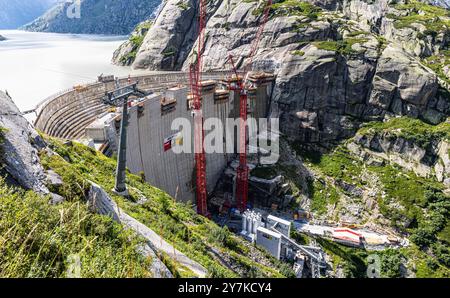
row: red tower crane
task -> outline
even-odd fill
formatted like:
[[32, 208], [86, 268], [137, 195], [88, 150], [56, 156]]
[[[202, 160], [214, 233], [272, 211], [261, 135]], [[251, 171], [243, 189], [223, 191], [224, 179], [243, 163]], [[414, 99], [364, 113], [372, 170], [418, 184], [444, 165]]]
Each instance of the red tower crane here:
[[[206, 158], [204, 148], [204, 134], [201, 96], [202, 96], [201, 84], [202, 64], [202, 58], [204, 47], [204, 37], [206, 22], [206, 10], [207, 0], [199, 0], [199, 20], [198, 47], [196, 55], [196, 61], [190, 65], [190, 82], [193, 105], [192, 105], [194, 117], [194, 143], [196, 170], [196, 179], [197, 213], [208, 217], [207, 202]], [[247, 93], [246, 89], [247, 79], [246, 75], [245, 81], [239, 80], [237, 89], [240, 93], [240, 117], [242, 125], [240, 125], [240, 160], [237, 172], [237, 198], [240, 211], [245, 209], [247, 204], [248, 190], [248, 178], [249, 170], [247, 164], [247, 150], [246, 146], [247, 134], [246, 128], [247, 116]], [[268, 19], [270, 8], [272, 4], [272, 0], [268, 0], [263, 13], [263, 19], [259, 27], [249, 55], [249, 62], [245, 69], [247, 73], [251, 69], [253, 57], [256, 52], [266, 23]], [[237, 71], [233, 61], [232, 56], [229, 57], [237, 76]]]
[[247, 108], [248, 98], [247, 94], [248, 82], [248, 76], [253, 64], [253, 59], [257, 51], [262, 34], [269, 17], [270, 8], [272, 4], [272, 0], [267, 0], [266, 6], [264, 7], [263, 16], [254, 40], [248, 57], [249, 61], [244, 68], [245, 78], [244, 80], [239, 79], [238, 73], [232, 55], [228, 56], [232, 65], [237, 81], [237, 88], [235, 88], [240, 94], [240, 107], [239, 111], [240, 117], [239, 142], [239, 164], [236, 177], [237, 181], [236, 193], [236, 197], [239, 210], [243, 211], [247, 208], [248, 192], [248, 187], [249, 169], [247, 163], [247, 128], [246, 126], [248, 113]]
[[197, 206], [197, 213], [208, 217], [207, 202], [207, 191], [206, 168], [206, 160], [204, 148], [204, 134], [201, 96], [202, 96], [201, 82], [202, 64], [202, 59], [204, 44], [204, 34], [206, 22], [206, 10], [207, 0], [199, 0], [199, 20], [198, 47], [196, 55], [197, 60], [190, 65], [190, 82], [193, 105], [192, 104], [194, 119], [194, 151], [196, 167], [196, 184]]

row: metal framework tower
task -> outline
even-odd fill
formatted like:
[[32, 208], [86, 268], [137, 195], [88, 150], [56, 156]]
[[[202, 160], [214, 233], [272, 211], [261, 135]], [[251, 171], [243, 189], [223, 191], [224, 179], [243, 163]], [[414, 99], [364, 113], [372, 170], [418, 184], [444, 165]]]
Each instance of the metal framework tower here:
[[137, 82], [132, 84], [129, 79], [129, 84], [123, 87], [118, 87], [114, 90], [106, 93], [103, 102], [108, 105], [114, 106], [118, 106], [122, 105], [122, 119], [120, 129], [120, 135], [118, 153], [118, 159], [116, 173], [115, 185], [113, 191], [120, 195], [127, 196], [128, 192], [126, 186], [126, 154], [127, 150], [126, 146], [127, 140], [128, 112], [128, 100], [130, 96], [136, 96], [141, 97], [149, 94], [137, 88]]
[[245, 88], [245, 82], [239, 77], [235, 63], [232, 55], [230, 55], [229, 60], [232, 66], [235, 75], [237, 79], [236, 87], [230, 87], [231, 91], [232, 90], [238, 91], [240, 95], [239, 116], [239, 165], [237, 169], [236, 178], [237, 185], [236, 186], [236, 198], [239, 210], [244, 211], [247, 205], [248, 187], [248, 181], [249, 169], [247, 163], [247, 129], [246, 125], [247, 121], [247, 103], [248, 99], [247, 92]]
[[197, 213], [208, 217], [207, 202], [207, 190], [206, 167], [206, 159], [204, 147], [204, 133], [201, 96], [202, 96], [201, 76], [202, 68], [202, 58], [204, 46], [204, 34], [206, 22], [206, 10], [207, 0], [199, 0], [199, 20], [198, 47], [196, 55], [196, 61], [190, 65], [190, 82], [193, 104], [194, 128], [194, 149], [196, 168], [196, 184], [197, 206]]
[[247, 129], [247, 122], [248, 110], [247, 106], [248, 102], [247, 90], [248, 86], [248, 75], [252, 68], [253, 60], [258, 48], [260, 40], [269, 16], [270, 9], [272, 4], [272, 0], [267, 0], [266, 6], [264, 8], [262, 20], [259, 26], [248, 57], [249, 60], [244, 69], [245, 76], [245, 80], [240, 80], [237, 71], [232, 55], [229, 56], [229, 61], [231, 62], [235, 75], [238, 81], [236, 90], [240, 92], [240, 103], [239, 114], [240, 118], [239, 125], [240, 123], [239, 136], [239, 164], [236, 176], [237, 180], [236, 197], [239, 210], [243, 211], [247, 208], [248, 194], [248, 185], [249, 169], [247, 163], [247, 138], [248, 134]]

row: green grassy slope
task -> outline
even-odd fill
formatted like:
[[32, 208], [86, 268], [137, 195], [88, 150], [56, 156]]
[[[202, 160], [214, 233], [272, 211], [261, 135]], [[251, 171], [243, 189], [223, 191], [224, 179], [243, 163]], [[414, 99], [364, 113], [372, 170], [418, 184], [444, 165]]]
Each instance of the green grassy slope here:
[[[211, 276], [218, 277], [236, 277], [240, 276], [257, 277], [275, 277], [292, 276], [292, 271], [287, 268], [271, 257], [265, 252], [234, 235], [225, 228], [221, 228], [211, 221], [196, 214], [190, 205], [175, 202], [171, 197], [164, 192], [145, 183], [140, 176], [127, 174], [127, 182], [131, 195], [128, 200], [115, 195], [110, 191], [114, 186], [115, 161], [102, 155], [94, 150], [77, 143], [65, 145], [54, 139], [49, 139], [50, 147], [59, 154], [53, 155], [41, 151], [41, 162], [46, 169], [52, 169], [62, 177], [65, 185], [50, 190], [69, 199], [69, 203], [83, 201], [89, 189], [89, 181], [93, 181], [103, 187], [119, 205], [126, 212], [151, 228], [178, 249], [207, 268]], [[190, 272], [172, 260], [164, 258], [166, 263], [172, 270], [175, 276], [187, 277], [192, 276]], [[228, 262], [225, 266], [211, 251], [217, 251]]]
[[82, 264], [81, 269], [81, 277], [150, 277], [149, 266], [151, 259], [146, 259], [137, 252], [137, 248], [143, 241], [128, 231], [124, 230], [122, 226], [113, 222], [110, 218], [89, 213], [85, 204], [81, 201], [76, 200], [56, 206], [48, 205], [48, 198], [40, 197], [32, 192], [6, 186], [4, 180], [0, 177], [0, 277], [66, 277], [74, 256], [78, 256]]

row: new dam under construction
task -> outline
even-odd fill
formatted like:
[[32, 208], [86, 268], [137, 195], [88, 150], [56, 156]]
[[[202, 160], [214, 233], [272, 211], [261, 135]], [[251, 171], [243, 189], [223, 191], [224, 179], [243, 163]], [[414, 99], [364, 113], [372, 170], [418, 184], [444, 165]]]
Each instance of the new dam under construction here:
[[[118, 149], [121, 116], [120, 109], [106, 105], [103, 101], [105, 94], [132, 81], [141, 89], [149, 93], [147, 97], [131, 99], [129, 103], [126, 165], [130, 172], [141, 176], [150, 184], [167, 192], [177, 200], [185, 202], [195, 202], [195, 160], [193, 151], [180, 153], [176, 152], [176, 146], [193, 146], [193, 133], [173, 126], [179, 118], [193, 128], [192, 103], [189, 87], [189, 72], [169, 72], [162, 73], [124, 78], [104, 77], [100, 76], [98, 82], [77, 86], [50, 97], [39, 104], [35, 110], [37, 117], [34, 123], [36, 128], [50, 136], [70, 140], [84, 140], [92, 146], [108, 155], [116, 153]], [[203, 116], [205, 120], [214, 118], [221, 121], [224, 140], [219, 146], [223, 147], [223, 153], [210, 153], [206, 155], [207, 188], [209, 193], [213, 191], [228, 164], [235, 159], [235, 154], [230, 154], [226, 147], [225, 137], [227, 133], [226, 120], [239, 118], [239, 93], [227, 87], [236, 80], [231, 71], [203, 72], [201, 85]], [[248, 114], [256, 120], [267, 117], [270, 100], [274, 84], [274, 75], [265, 73], [253, 73], [248, 76], [254, 87], [248, 93]]]

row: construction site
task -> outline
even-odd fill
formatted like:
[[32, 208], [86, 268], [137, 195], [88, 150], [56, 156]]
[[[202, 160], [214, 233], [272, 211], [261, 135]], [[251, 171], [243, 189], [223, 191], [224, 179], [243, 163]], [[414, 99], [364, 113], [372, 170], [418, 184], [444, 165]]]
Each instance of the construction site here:
[[[140, 176], [150, 184], [165, 191], [178, 201], [193, 203], [198, 213], [212, 219], [252, 242], [263, 247], [275, 258], [293, 263], [294, 269], [298, 277], [319, 277], [326, 264], [324, 251], [316, 244], [300, 245], [291, 239], [291, 228], [313, 237], [326, 238], [348, 246], [370, 248], [367, 239], [374, 239], [372, 247], [404, 245], [401, 240], [375, 233], [356, 231], [348, 227], [317, 225], [310, 224], [307, 213], [295, 218], [289, 213], [282, 212], [293, 199], [289, 194], [289, 188], [280, 177], [270, 180], [252, 177], [249, 171], [259, 165], [259, 155], [266, 153], [258, 149], [256, 154], [249, 154], [249, 134], [253, 133], [270, 139], [279, 138], [279, 132], [268, 128], [250, 132], [246, 122], [249, 117], [257, 120], [267, 118], [276, 78], [274, 74], [262, 69], [252, 70], [252, 59], [255, 54], [269, 14], [270, 0], [263, 11], [259, 29], [254, 39], [246, 64], [238, 68], [230, 54], [228, 71], [203, 72], [202, 67], [206, 0], [199, 2], [199, 38], [198, 47], [189, 72], [171, 72], [123, 78], [117, 78], [111, 75], [100, 75], [97, 82], [71, 88], [44, 100], [36, 109], [35, 127], [52, 137], [71, 140], [80, 140], [109, 156], [118, 156], [115, 192], [127, 196], [125, 174], [127, 169], [132, 173]], [[224, 123], [229, 119], [237, 120], [234, 151], [230, 153], [223, 141], [223, 153], [206, 153], [204, 146], [205, 133], [204, 124], [209, 117], [219, 119]], [[194, 130], [186, 135], [180, 128], [173, 128], [175, 119], [185, 119]], [[179, 153], [174, 149], [187, 144], [193, 149], [191, 153]], [[227, 127], [222, 127], [223, 136], [228, 133]]]
[[[206, 1], [199, 1], [198, 36], [198, 51], [193, 60], [188, 74], [158, 74], [151, 78], [147, 77], [118, 79], [113, 76], [99, 76], [97, 83], [81, 86], [74, 86], [73, 89], [46, 100], [36, 108], [37, 118], [35, 122], [36, 127], [51, 136], [70, 139], [85, 138], [93, 142], [97, 149], [108, 155], [118, 153], [117, 183], [121, 185], [117, 191], [124, 192], [124, 172], [127, 166], [132, 173], [140, 173], [150, 183], [166, 191], [178, 200], [196, 202], [198, 213], [209, 217], [207, 194], [212, 192], [224, 169], [236, 156], [230, 153], [237, 153], [239, 163], [235, 169], [235, 175], [231, 195], [235, 207], [242, 212], [247, 210], [249, 169], [247, 164], [248, 136], [247, 117], [258, 119], [266, 117], [273, 87], [274, 78], [273, 74], [262, 72], [252, 72], [252, 60], [258, 47], [260, 38], [268, 18], [271, 0], [266, 5], [258, 32], [253, 42], [249, 58], [243, 70], [238, 71], [232, 55], [229, 56], [230, 70], [224, 73], [204, 74], [202, 70], [202, 60], [206, 19]], [[222, 154], [206, 154], [204, 146], [205, 133], [204, 126], [205, 119], [216, 117], [224, 122], [229, 118], [238, 120], [235, 152], [224, 150]], [[185, 136], [172, 129], [171, 125], [176, 118], [188, 119], [195, 129], [190, 135]], [[193, 143], [193, 154], [175, 154], [171, 148], [188, 140]]]

